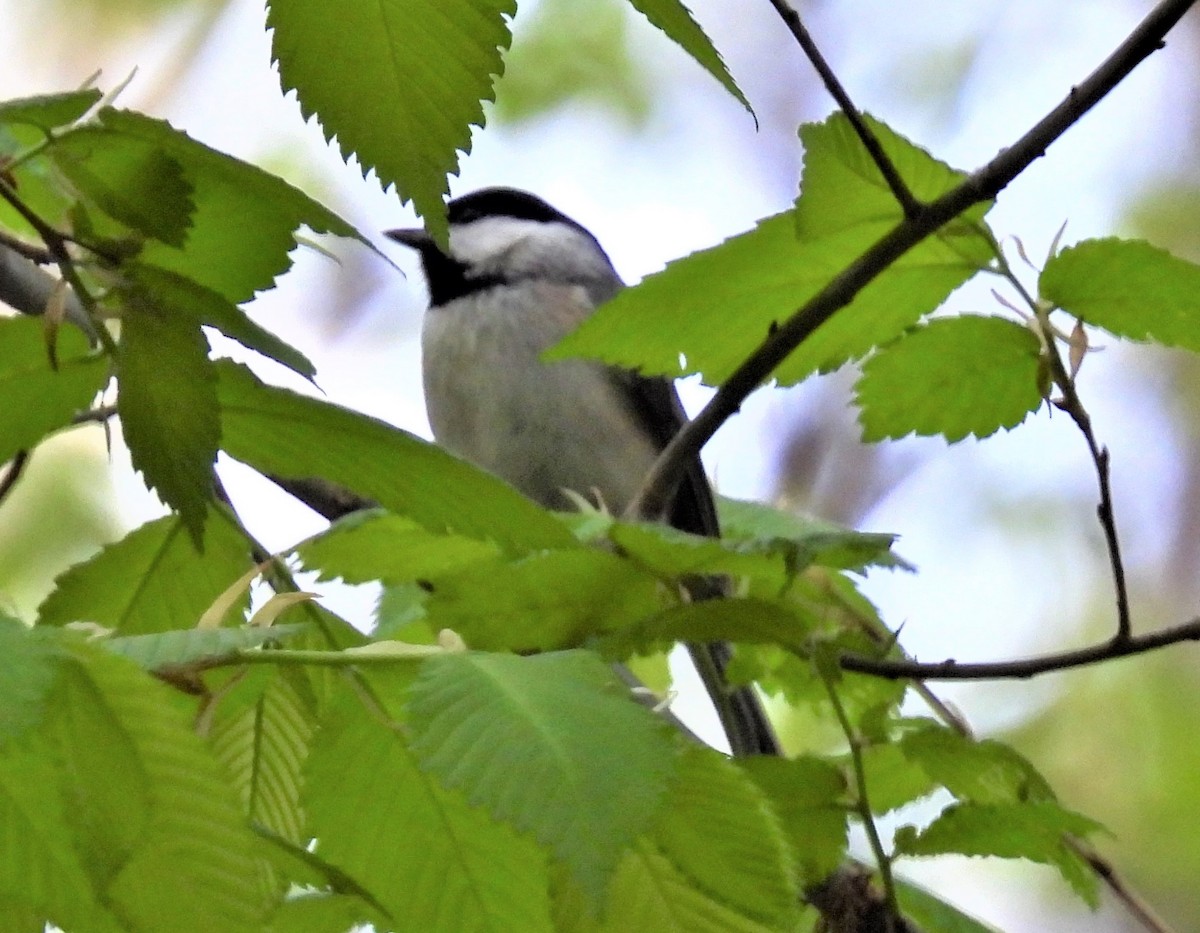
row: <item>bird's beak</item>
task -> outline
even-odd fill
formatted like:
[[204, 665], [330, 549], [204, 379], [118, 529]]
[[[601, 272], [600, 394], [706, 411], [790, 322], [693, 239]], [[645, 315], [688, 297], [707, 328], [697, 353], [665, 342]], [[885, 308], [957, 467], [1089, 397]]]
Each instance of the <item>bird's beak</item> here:
[[404, 245], [419, 251], [427, 250], [435, 247], [435, 243], [424, 228], [403, 228], [385, 231], [385, 236]]

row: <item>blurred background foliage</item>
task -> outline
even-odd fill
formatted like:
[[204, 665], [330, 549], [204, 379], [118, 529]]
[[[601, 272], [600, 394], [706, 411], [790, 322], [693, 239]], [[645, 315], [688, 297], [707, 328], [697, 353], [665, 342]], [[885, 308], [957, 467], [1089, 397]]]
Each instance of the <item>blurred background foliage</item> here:
[[[793, 199], [801, 158], [795, 127], [830, 110], [830, 103], [765, 1], [697, 0], [691, 5], [756, 110], [759, 126], [664, 38], [619, 0], [523, 2], [488, 130], [477, 133], [455, 192], [491, 183], [531, 187], [592, 228], [630, 281], [680, 255], [736, 233]], [[1043, 411], [1018, 431], [980, 444], [915, 440], [865, 447], [848, 404], [852, 374], [837, 373], [786, 392], [760, 392], [708, 451], [710, 468], [725, 493], [769, 498], [832, 520], [902, 534], [899, 551], [921, 568], [917, 575], [876, 573], [865, 588], [920, 659], [999, 659], [1104, 639], [1113, 629], [1111, 586], [1094, 516], [1095, 493], [1083, 446], [1066, 420]], [[0, 68], [6, 98], [73, 88], [99, 70], [106, 91], [137, 70], [119, 102], [165, 118], [200, 140], [281, 173], [370, 233], [412, 221], [394, 198], [344, 164], [278, 88], [258, 0], [0, 0]], [[1177, 930], [1200, 929], [1200, 841], [1195, 830], [1200, 804], [1200, 659], [1188, 645], [1036, 682], [939, 687], [983, 733], [1009, 738], [1042, 769], [1068, 805], [1103, 820], [1114, 833], [1100, 848]], [[859, 104], [957, 166], [971, 169], [1012, 140], [1092, 68], [1152, 5], [1148, 0], [912, 0], [811, 0], [801, 6], [810, 29]], [[1003, 195], [992, 219], [999, 232], [1019, 237], [1036, 263], [1067, 218], [1066, 241], [1110, 233], [1139, 236], [1200, 261], [1200, 17], [1192, 13], [1161, 52]], [[1192, 617], [1200, 600], [1200, 363], [1188, 354], [1112, 344], [1087, 359], [1080, 385], [1101, 437], [1112, 448], [1118, 521], [1123, 535], [1139, 630]], [[250, 310], [314, 358], [329, 398], [424, 432], [415, 341], [423, 298], [406, 256], [407, 280], [367, 250], [335, 242], [336, 263], [305, 250], [294, 273]], [[0, 602], [26, 617], [60, 570], [153, 514], [158, 508], [132, 475], [119, 443], [108, 452], [102, 430], [88, 426], [38, 451], [16, 491], [0, 505]], [[1047, 870], [962, 859], [912, 866], [912, 875], [1008, 931], [1122, 931], [1136, 928], [1117, 906], [1089, 916]], [[232, 496], [271, 547], [282, 547], [320, 524], [303, 509], [224, 465]], [[955, 297], [955, 308], [978, 311], [995, 307], [985, 287]], [[688, 385], [685, 396], [694, 404], [705, 390]]]

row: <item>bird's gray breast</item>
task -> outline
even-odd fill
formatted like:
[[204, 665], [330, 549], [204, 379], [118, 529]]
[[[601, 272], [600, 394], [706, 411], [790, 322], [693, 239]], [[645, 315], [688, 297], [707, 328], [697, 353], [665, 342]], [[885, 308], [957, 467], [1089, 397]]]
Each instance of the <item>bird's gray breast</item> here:
[[626, 396], [628, 389], [606, 366], [585, 360], [540, 361], [540, 354], [576, 327], [593, 309], [584, 287], [525, 281], [432, 308], [426, 315], [422, 334], [426, 404], [435, 439], [449, 450], [504, 479], [535, 500], [551, 508], [570, 508], [562, 489], [571, 489], [594, 501], [596, 492], [609, 509], [618, 514], [636, 491], [659, 450]]

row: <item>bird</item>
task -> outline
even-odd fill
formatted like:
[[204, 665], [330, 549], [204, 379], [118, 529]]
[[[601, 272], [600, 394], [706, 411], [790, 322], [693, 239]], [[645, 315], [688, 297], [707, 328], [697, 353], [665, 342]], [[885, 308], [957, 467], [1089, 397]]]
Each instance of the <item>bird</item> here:
[[[688, 418], [672, 382], [588, 359], [543, 360], [541, 356], [625, 286], [594, 234], [534, 194], [513, 188], [489, 187], [455, 198], [447, 204], [448, 245], [444, 250], [423, 228], [391, 229], [384, 235], [418, 252], [431, 301], [422, 323], [422, 373], [427, 414], [435, 440], [448, 451], [501, 478], [541, 506], [562, 511], [576, 508], [574, 496], [592, 497], [617, 516], [635, 496], [648, 470]], [[738, 686], [712, 697], [735, 755], [780, 753], [776, 736], [753, 690]], [[697, 535], [720, 535], [713, 494], [699, 457], [694, 456], [662, 514], [648, 517]], [[732, 653], [726, 643], [688, 645], [694, 664], [723, 680]]]

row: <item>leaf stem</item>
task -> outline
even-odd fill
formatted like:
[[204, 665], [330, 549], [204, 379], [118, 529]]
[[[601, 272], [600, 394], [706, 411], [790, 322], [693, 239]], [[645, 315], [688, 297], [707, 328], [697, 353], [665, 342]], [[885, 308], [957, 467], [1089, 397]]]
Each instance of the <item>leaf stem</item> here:
[[897, 919], [901, 918], [891, 866], [892, 859], [884, 847], [872, 814], [862, 751], [863, 738], [851, 722], [830, 677], [823, 674], [822, 679], [839, 723], [848, 742], [855, 779], [856, 795], [854, 806], [862, 822], [879, 870], [887, 908], [886, 923], [886, 933], [895, 933]]
[[1061, 394], [1061, 398], [1051, 402], [1070, 417], [1084, 437], [1096, 474], [1099, 493], [1097, 515], [1105, 540], [1115, 592], [1117, 616], [1117, 629], [1112, 641], [1121, 645], [1131, 640], [1132, 628], [1127, 582], [1116, 523], [1111, 487], [1109, 450], [1097, 441], [1090, 417], [1078, 393], [1074, 378], [1064, 364], [1058, 348], [1055, 330], [1049, 319], [1051, 310], [1032, 296], [1015, 274], [1001, 251], [997, 250], [999, 272], [1017, 291], [1033, 312], [1040, 335], [1051, 378]]

